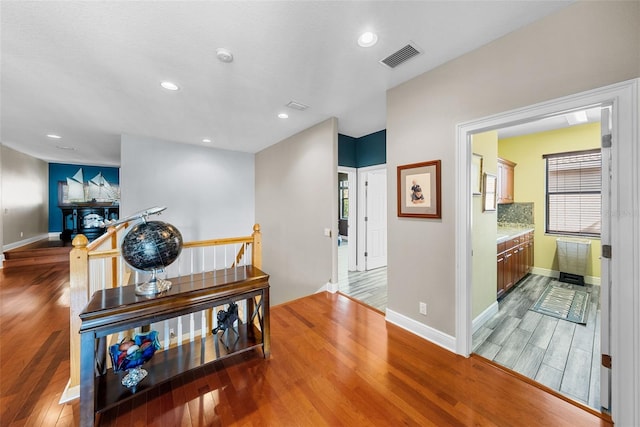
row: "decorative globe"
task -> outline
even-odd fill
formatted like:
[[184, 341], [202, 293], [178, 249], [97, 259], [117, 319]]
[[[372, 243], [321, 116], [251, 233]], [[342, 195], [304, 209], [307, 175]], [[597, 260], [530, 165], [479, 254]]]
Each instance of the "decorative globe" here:
[[155, 272], [164, 268], [174, 262], [181, 253], [183, 242], [182, 236], [178, 229], [172, 225], [161, 221], [144, 221], [133, 226], [126, 234], [121, 245], [121, 249], [124, 260], [133, 267], [139, 270], [152, 272], [152, 277], [148, 283], [136, 287], [136, 293], [140, 295], [154, 295], [170, 288], [170, 282], [163, 281], [158, 285]]

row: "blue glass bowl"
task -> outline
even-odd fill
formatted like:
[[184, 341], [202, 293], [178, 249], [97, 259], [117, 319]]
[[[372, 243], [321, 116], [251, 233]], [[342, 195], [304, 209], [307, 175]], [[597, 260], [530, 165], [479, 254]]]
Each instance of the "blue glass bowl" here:
[[156, 350], [161, 348], [158, 338], [158, 331], [150, 331], [142, 334], [136, 334], [133, 339], [125, 338], [121, 343], [115, 344], [109, 347], [109, 352], [111, 359], [114, 372], [124, 371], [141, 366], [152, 358]]

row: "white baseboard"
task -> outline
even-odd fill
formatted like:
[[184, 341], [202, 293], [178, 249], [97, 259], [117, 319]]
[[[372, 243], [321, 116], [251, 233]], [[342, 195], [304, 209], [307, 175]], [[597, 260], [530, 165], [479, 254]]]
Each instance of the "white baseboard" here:
[[48, 235], [49, 239], [52, 240], [56, 240], [60, 239], [60, 236], [61, 232], [49, 232]]
[[324, 292], [336, 293], [339, 289], [338, 288], [338, 283], [327, 282], [327, 283], [317, 290], [315, 293], [319, 293]]
[[472, 321], [472, 332], [474, 333], [488, 321], [496, 315], [498, 314], [499, 310], [499, 305], [497, 301], [496, 301], [486, 309]]
[[60, 398], [59, 403], [59, 404], [63, 404], [79, 398], [80, 396], [80, 387], [79, 385], [72, 387], [70, 387], [70, 380], [69, 380]]
[[49, 233], [44, 233], [46, 234], [41, 234], [33, 237], [16, 242], [8, 244], [3, 246], [3, 251], [7, 251], [13, 249], [41, 240], [50, 238], [49, 237]]
[[[533, 267], [531, 273], [534, 274], [544, 276], [546, 277], [559, 278], [560, 272], [558, 271], [547, 269], [537, 267]], [[597, 286], [601, 286], [601, 278], [593, 276], [584, 276], [584, 280], [586, 284]]]
[[406, 330], [448, 350], [448, 351], [455, 352], [455, 348], [456, 342], [455, 338], [417, 321], [389, 309], [386, 309], [386, 320]]

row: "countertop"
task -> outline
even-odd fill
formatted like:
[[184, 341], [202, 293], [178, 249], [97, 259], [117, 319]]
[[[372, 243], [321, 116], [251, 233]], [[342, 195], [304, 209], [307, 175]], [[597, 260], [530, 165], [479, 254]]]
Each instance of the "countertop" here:
[[517, 225], [513, 224], [505, 225], [500, 225], [499, 223], [497, 230], [497, 243], [501, 243], [521, 235], [528, 232], [534, 231], [534, 225]]

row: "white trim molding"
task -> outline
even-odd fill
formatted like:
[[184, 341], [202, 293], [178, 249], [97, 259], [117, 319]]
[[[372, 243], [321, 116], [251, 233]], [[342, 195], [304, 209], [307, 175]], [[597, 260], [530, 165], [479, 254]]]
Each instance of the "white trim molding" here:
[[49, 233], [44, 233], [46, 234], [42, 234], [31, 237], [23, 240], [8, 244], [3, 246], [3, 251], [6, 251], [21, 247], [26, 245], [40, 240], [44, 240], [49, 238]]
[[444, 348], [449, 351], [454, 352], [456, 340], [451, 336], [408, 317], [387, 308], [386, 313], [386, 320], [390, 323], [394, 324], [439, 346]]
[[484, 324], [492, 318], [499, 313], [499, 305], [498, 301], [496, 301], [492, 304], [473, 320], [472, 325], [472, 329], [473, 333], [477, 332]]
[[501, 128], [588, 106], [612, 106], [611, 189], [611, 201], [608, 218], [610, 222], [612, 254], [610, 272], [611, 290], [607, 303], [609, 308], [609, 327], [602, 334], [603, 353], [607, 347], [612, 358], [611, 381], [611, 414], [615, 425], [640, 425], [640, 353], [640, 265], [637, 261], [640, 250], [640, 156], [639, 130], [640, 114], [639, 108], [640, 78], [623, 82], [483, 118], [457, 125], [455, 161], [456, 173], [455, 192], [456, 337], [455, 347], [458, 354], [468, 357], [472, 348], [471, 290], [472, 276], [471, 251], [471, 154], [470, 139], [473, 134]]
[[330, 282], [327, 282], [326, 284], [319, 289], [316, 293], [324, 292], [324, 291], [332, 293], [334, 293], [338, 292], [339, 288], [339, 284], [338, 282], [334, 283]]
[[70, 387], [71, 380], [69, 380], [62, 393], [59, 400], [59, 404], [63, 404], [79, 398], [80, 396], [80, 385], [75, 385], [77, 386]]

